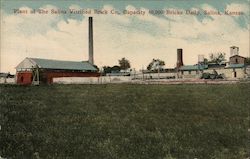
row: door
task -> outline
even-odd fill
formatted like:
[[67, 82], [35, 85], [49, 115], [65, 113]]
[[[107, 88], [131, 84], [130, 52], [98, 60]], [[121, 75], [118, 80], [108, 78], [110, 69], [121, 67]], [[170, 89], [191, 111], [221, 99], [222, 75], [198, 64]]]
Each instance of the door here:
[[237, 76], [237, 72], [235, 70], [234, 72], [234, 78], [238, 77]]

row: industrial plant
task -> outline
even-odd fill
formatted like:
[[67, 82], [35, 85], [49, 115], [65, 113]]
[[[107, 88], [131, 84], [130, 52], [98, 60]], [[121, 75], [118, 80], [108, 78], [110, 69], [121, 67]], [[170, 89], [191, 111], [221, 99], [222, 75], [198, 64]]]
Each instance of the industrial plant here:
[[[229, 60], [226, 60], [215, 63], [207, 63], [205, 60], [204, 55], [199, 55], [197, 64], [191, 65], [185, 65], [183, 57], [184, 51], [181, 47], [177, 49], [177, 56], [176, 67], [172, 68], [160, 69], [152, 71], [153, 70], [141, 70], [138, 72], [132, 69], [128, 72], [121, 70], [121, 72], [111, 73], [103, 75], [101, 71], [99, 71], [98, 67], [94, 65], [94, 55], [93, 32], [93, 21], [92, 17], [89, 17], [88, 22], [88, 51], [88, 60], [84, 61], [64, 61], [48, 59], [35, 58], [27, 57], [16, 66], [15, 84], [24, 85], [38, 85], [42, 83], [46, 84], [59, 83], [67, 83], [66, 81], [70, 79], [71, 83], [74, 83], [74, 78], [81, 82], [77, 83], [111, 83], [115, 81], [127, 82], [142, 81], [165, 80], [166, 82], [170, 80], [197, 80], [214, 79], [227, 80], [250, 79], [250, 67], [248, 62], [247, 64], [247, 58], [243, 57], [239, 55], [239, 47], [235, 46], [230, 47], [230, 55]], [[1, 77], [6, 84], [6, 78], [11, 77], [4, 74]]]
[[97, 77], [101, 76], [97, 69], [94, 65], [93, 48], [93, 21], [92, 17], [89, 17], [89, 57], [88, 61], [63, 61], [47, 59], [31, 58], [25, 58], [21, 63], [17, 65], [16, 70], [16, 83], [18, 84], [27, 85], [32, 84], [37, 85], [41, 83], [45, 83], [49, 84], [53, 83], [53, 79], [55, 78], [64, 77]]
[[239, 55], [239, 47], [234, 46], [230, 47], [230, 56], [229, 61], [222, 61], [219, 63], [207, 63], [207, 65], [204, 61], [204, 56], [199, 54], [198, 59], [198, 63], [194, 65], [183, 65], [182, 53], [182, 49], [178, 49], [177, 52], [177, 68], [176, 66], [178, 77], [183, 78], [201, 78], [201, 75], [205, 73], [209, 74], [213, 74], [215, 75], [214, 79], [218, 74], [222, 75], [218, 78], [225, 79], [239, 79], [248, 78], [250, 74], [249, 73], [249, 65], [247, 68], [247, 65], [246, 58]]

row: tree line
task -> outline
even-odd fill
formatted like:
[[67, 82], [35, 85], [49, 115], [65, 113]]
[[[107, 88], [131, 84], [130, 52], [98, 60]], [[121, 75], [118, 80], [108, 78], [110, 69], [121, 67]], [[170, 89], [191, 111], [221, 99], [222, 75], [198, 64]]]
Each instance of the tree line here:
[[121, 70], [128, 71], [128, 69], [132, 68], [131, 67], [129, 59], [128, 61], [124, 56], [122, 59], [118, 60], [118, 65], [110, 66], [104, 66], [103, 68], [103, 72], [104, 74], [111, 73], [117, 73], [121, 71]]

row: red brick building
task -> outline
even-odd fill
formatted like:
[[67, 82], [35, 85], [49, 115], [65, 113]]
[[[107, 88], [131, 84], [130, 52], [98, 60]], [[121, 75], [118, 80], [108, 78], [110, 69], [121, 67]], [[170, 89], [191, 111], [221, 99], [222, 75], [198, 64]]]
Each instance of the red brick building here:
[[238, 55], [233, 55], [235, 56], [231, 56], [229, 59], [229, 63], [232, 64], [246, 64], [246, 58]]
[[28, 85], [34, 83], [45, 83], [49, 84], [53, 83], [53, 78], [60, 77], [96, 77], [100, 76], [96, 67], [93, 66], [93, 65], [86, 61], [77, 62], [75, 61], [63, 61], [47, 59], [31, 58], [25, 58], [16, 68], [16, 80], [17, 84]]

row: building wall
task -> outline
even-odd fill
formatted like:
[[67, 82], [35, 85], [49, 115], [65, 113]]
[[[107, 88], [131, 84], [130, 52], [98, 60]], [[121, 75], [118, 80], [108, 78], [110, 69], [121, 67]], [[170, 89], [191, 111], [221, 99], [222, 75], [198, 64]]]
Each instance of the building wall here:
[[[217, 68], [219, 69], [214, 69], [216, 70], [218, 74], [223, 74], [226, 79], [239, 79], [244, 78], [246, 77], [245, 68], [230, 68], [226, 69], [222, 68]], [[204, 70], [204, 72], [209, 73], [213, 73], [213, 69], [206, 69], [208, 70]], [[234, 77], [234, 72], [236, 72], [236, 77]]]
[[179, 73], [179, 77], [182, 78], [199, 78], [200, 76], [200, 74], [198, 70], [197, 71], [195, 70], [191, 71], [180, 71]]
[[32, 83], [32, 76], [33, 78], [32, 73], [33, 72], [27, 71], [23, 72], [17, 72], [16, 77], [16, 83], [19, 84], [24, 85], [28, 85]]
[[[44, 71], [46, 72], [40, 72], [40, 81], [43, 81], [41, 82], [49, 84], [53, 83], [53, 78], [60, 77], [99, 77], [100, 75], [99, 73], [93, 72], [54, 72], [52, 71], [48, 72]], [[17, 81], [16, 79], [17, 84], [25, 85], [29, 85], [32, 84], [33, 76], [31, 71], [25, 71], [21, 72], [17, 72]]]
[[53, 83], [62, 84], [99, 84], [116, 83], [125, 83], [133, 81], [131, 76], [101, 76], [99, 77], [63, 77], [53, 78]]
[[230, 64], [245, 64], [245, 58], [238, 56], [232, 56], [234, 57], [230, 57]]
[[4, 84], [2, 83], [7, 84], [14, 84], [15, 82], [15, 78], [0, 78], [0, 84]]
[[167, 79], [171, 77], [175, 77], [176, 75], [176, 73], [158, 73], [160, 74], [156, 73], [143, 73], [145, 74], [140, 73], [134, 74], [132, 73], [131, 75], [132, 79], [159, 79], [157, 78], [163, 79]]
[[42, 81], [49, 84], [53, 83], [53, 78], [62, 77], [99, 77], [100, 75], [100, 73], [92, 72], [56, 72], [50, 71], [52, 72], [46, 72], [46, 70], [43, 74], [44, 77], [46, 77], [46, 81]]
[[[244, 68], [232, 68], [228, 69], [225, 69], [224, 74], [227, 79], [241, 79], [246, 77], [245, 70]], [[235, 76], [236, 74], [236, 78]]]

